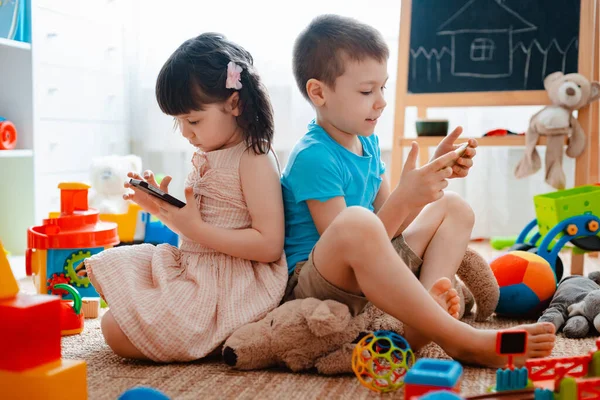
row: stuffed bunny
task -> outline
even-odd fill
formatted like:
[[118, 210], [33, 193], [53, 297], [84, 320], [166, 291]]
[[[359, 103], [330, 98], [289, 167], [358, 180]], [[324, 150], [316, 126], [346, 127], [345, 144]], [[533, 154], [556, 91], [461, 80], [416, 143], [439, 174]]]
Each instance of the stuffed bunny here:
[[562, 169], [563, 149], [565, 137], [569, 137], [566, 155], [572, 158], [576, 158], [584, 151], [587, 141], [586, 136], [576, 118], [572, 115], [573, 111], [578, 110], [600, 98], [600, 82], [591, 82], [582, 75], [575, 73], [565, 75], [561, 72], [556, 72], [547, 76], [544, 81], [544, 86], [553, 105], [545, 107], [531, 118], [526, 135], [526, 144], [525, 153], [515, 170], [515, 177], [522, 178], [533, 174], [541, 168], [541, 162], [536, 147], [539, 137], [544, 135], [547, 139], [545, 163], [546, 167], [545, 182], [557, 189], [565, 189], [565, 176]]
[[561, 281], [548, 308], [544, 312], [539, 319], [540, 322], [550, 322], [554, 324], [557, 332], [562, 327], [564, 335], [569, 338], [581, 338], [586, 336], [589, 332], [591, 326], [600, 332], [600, 272], [596, 271], [589, 274], [588, 277], [578, 276], [568, 276]]
[[89, 200], [90, 207], [97, 209], [102, 214], [122, 214], [127, 212], [130, 202], [123, 199], [123, 195], [129, 191], [122, 186], [127, 178], [127, 172], [134, 172], [141, 173], [142, 163], [142, 159], [138, 156], [131, 154], [123, 156], [114, 155], [96, 158], [92, 160], [90, 175], [92, 191], [90, 191]]

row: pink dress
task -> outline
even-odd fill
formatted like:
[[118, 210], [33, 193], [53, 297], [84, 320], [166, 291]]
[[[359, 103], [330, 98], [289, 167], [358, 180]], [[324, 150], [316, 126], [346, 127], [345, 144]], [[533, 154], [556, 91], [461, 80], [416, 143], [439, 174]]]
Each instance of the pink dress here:
[[[107, 302], [116, 321], [134, 346], [152, 360], [163, 362], [196, 360], [205, 356], [214, 350], [238, 327], [260, 319], [280, 304], [287, 281], [287, 266], [284, 253], [276, 263], [261, 263], [226, 255], [182, 237], [180, 249], [166, 244], [155, 246], [146, 244], [109, 249], [86, 260], [86, 269], [91, 280]], [[242, 143], [230, 148], [206, 153], [196, 152], [192, 160], [194, 167], [186, 182], [187, 186], [193, 186], [197, 204], [205, 222], [228, 229], [243, 229], [251, 227], [251, 219], [242, 191], [239, 173], [239, 163], [246, 146]]]

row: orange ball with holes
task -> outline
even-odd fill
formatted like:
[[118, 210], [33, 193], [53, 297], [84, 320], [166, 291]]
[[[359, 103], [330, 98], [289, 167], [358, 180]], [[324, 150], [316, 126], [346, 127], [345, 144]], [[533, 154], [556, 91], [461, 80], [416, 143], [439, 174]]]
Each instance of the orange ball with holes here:
[[522, 251], [512, 251], [497, 258], [489, 264], [500, 287], [500, 297], [496, 311], [499, 316], [513, 317], [537, 318], [547, 307], [557, 289], [557, 282], [555, 274], [549, 263], [545, 259], [534, 253]]

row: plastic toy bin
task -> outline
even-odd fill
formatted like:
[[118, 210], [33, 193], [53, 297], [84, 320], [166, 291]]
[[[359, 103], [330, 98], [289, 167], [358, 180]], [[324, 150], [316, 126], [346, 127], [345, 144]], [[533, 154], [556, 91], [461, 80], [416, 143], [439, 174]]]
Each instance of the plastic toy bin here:
[[546, 235], [550, 229], [565, 219], [579, 215], [591, 215], [600, 216], [600, 186], [592, 185], [587, 185], [571, 189], [558, 191], [540, 195], [534, 196], [534, 201], [536, 216], [538, 223], [538, 230], [541, 235]]

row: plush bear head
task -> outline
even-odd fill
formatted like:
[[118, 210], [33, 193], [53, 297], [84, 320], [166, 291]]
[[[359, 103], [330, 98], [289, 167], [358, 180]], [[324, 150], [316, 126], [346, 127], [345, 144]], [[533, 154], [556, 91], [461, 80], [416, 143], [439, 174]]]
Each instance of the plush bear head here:
[[229, 337], [223, 347], [223, 358], [227, 364], [237, 369], [246, 370], [264, 368], [275, 366], [284, 366], [296, 372], [316, 367], [319, 372], [329, 374], [351, 372], [351, 356], [353, 347], [367, 332], [377, 329], [388, 329], [401, 333], [403, 324], [371, 306], [357, 316], [352, 317], [347, 306], [338, 302], [330, 300], [323, 301], [312, 298], [290, 300], [272, 311], [262, 320], [242, 326]]
[[135, 155], [130, 155], [120, 156], [113, 155], [93, 159], [91, 166], [90, 175], [91, 185], [94, 192], [90, 197], [90, 206], [97, 209], [102, 213], [112, 214], [123, 213], [127, 211], [128, 203], [122, 199], [122, 195], [127, 192], [123, 185], [127, 178], [127, 173], [131, 171], [141, 173], [142, 163], [141, 158]]
[[561, 72], [554, 72], [546, 77], [544, 81], [544, 86], [553, 104], [561, 106], [570, 110], [577, 110], [594, 101], [600, 98], [600, 82], [591, 82], [582, 75], [576, 73], [572, 73], [565, 75]]
[[337, 350], [345, 343], [349, 343], [356, 339], [364, 327], [363, 319], [359, 318], [351, 324], [351, 315], [346, 305], [330, 300], [321, 301], [313, 298], [289, 301], [275, 309], [260, 321], [246, 325], [237, 330], [226, 342], [223, 351], [224, 360], [229, 365], [241, 369], [254, 369], [280, 365], [287, 366], [293, 371], [299, 371], [313, 367], [317, 358]]

